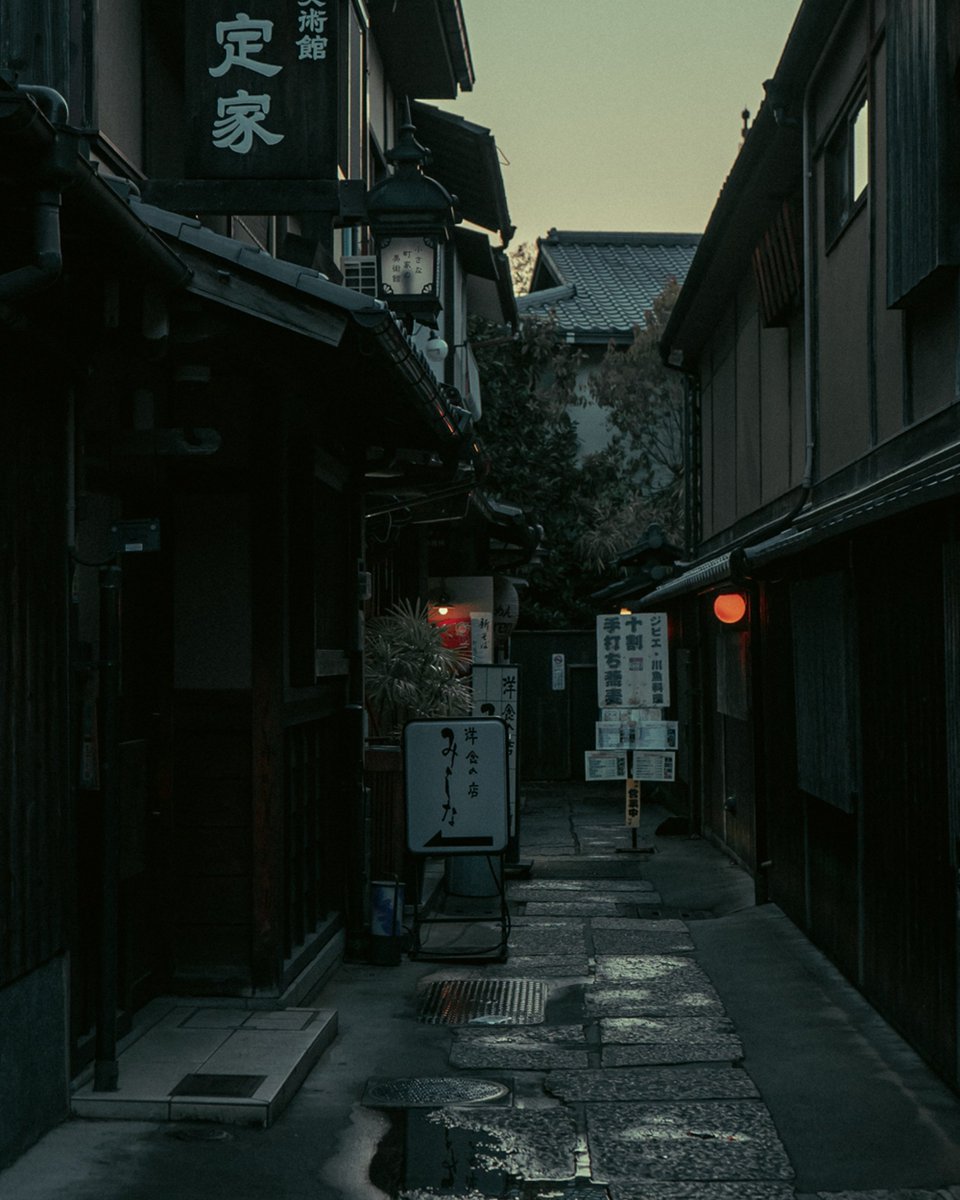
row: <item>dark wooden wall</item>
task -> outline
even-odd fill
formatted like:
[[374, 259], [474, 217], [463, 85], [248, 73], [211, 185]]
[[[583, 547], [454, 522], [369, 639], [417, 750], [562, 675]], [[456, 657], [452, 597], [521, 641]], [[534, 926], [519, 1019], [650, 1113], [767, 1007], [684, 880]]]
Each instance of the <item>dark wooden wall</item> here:
[[[523, 685], [518, 734], [520, 778], [536, 780], [584, 778], [583, 750], [595, 748], [595, 722], [598, 718], [596, 672], [596, 639], [594, 631], [517, 631], [510, 638], [510, 660], [521, 668]], [[553, 653], [565, 654], [565, 688], [553, 691], [551, 667]]]
[[25, 379], [23, 361], [4, 355], [4, 431], [0, 443], [0, 765], [0, 986], [21, 976], [62, 950], [65, 938], [63, 897], [67, 868], [67, 744], [66, 564], [64, 554], [66, 405], [45, 390], [40, 373], [33, 369]]
[[[956, 938], [947, 725], [951, 719], [945, 665], [943, 548], [950, 529], [948, 508], [931, 511], [922, 529], [915, 519], [900, 519], [851, 538], [842, 551], [812, 559], [805, 568], [829, 579], [843, 561], [855, 635], [848, 671], [833, 684], [850, 692], [842, 706], [853, 715], [847, 735], [858, 743], [859, 780], [850, 798], [830, 797], [830, 772], [806, 778], [821, 795], [801, 787], [797, 751], [797, 659], [789, 632], [810, 590], [782, 581], [768, 586], [763, 627], [764, 755], [769, 896], [812, 937], [882, 1012], [945, 1077], [956, 1083]], [[848, 747], [824, 742], [823, 754], [839, 754]], [[825, 709], [836, 711], [837, 700], [826, 696]]]

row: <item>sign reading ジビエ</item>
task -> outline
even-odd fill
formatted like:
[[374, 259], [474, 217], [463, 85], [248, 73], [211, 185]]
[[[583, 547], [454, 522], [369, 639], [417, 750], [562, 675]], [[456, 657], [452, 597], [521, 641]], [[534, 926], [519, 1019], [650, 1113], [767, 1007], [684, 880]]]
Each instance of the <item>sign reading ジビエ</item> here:
[[187, 177], [206, 179], [337, 179], [338, 0], [192, 0], [185, 8], [185, 164]]

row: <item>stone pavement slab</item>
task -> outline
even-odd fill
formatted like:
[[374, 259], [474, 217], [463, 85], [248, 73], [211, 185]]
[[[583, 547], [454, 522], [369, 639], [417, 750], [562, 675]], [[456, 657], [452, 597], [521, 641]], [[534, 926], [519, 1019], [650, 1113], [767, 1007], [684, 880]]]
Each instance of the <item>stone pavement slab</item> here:
[[618, 894], [617, 899], [584, 897], [576, 900], [532, 901], [526, 904], [524, 911], [527, 916], [561, 916], [582, 917], [605, 916], [611, 917], [620, 916], [628, 917], [637, 915], [637, 910], [643, 906], [655, 907], [662, 903], [661, 898], [653, 892], [630, 894]]
[[651, 1044], [602, 1046], [601, 1065], [605, 1068], [660, 1064], [664, 1065], [690, 1063], [737, 1063], [743, 1056], [742, 1046], [737, 1038], [717, 1039], [711, 1041], [693, 1042], [676, 1041]]
[[694, 990], [672, 988], [659, 979], [642, 985], [625, 983], [609, 984], [597, 983], [590, 987], [585, 996], [585, 1012], [591, 1017], [657, 1016], [723, 1014], [723, 1007], [713, 987], [704, 987]]
[[794, 1173], [765, 1105], [758, 1100], [677, 1103], [619, 1104], [599, 1104], [587, 1106], [588, 1139], [593, 1178], [598, 1181], [651, 1179], [701, 1181], [792, 1180]]
[[664, 930], [602, 928], [593, 923], [591, 930], [595, 951], [599, 955], [624, 955], [686, 953], [694, 951], [694, 945], [688, 931], [676, 932]]
[[744, 1070], [731, 1067], [671, 1066], [652, 1066], [635, 1069], [610, 1070], [552, 1071], [544, 1080], [544, 1089], [566, 1102], [647, 1101], [709, 1100], [759, 1098], [759, 1091]]
[[614, 1182], [608, 1189], [610, 1200], [794, 1200], [795, 1194], [794, 1188], [789, 1184], [766, 1181], [752, 1181], [743, 1180], [735, 1182], [684, 1182], [670, 1181]]

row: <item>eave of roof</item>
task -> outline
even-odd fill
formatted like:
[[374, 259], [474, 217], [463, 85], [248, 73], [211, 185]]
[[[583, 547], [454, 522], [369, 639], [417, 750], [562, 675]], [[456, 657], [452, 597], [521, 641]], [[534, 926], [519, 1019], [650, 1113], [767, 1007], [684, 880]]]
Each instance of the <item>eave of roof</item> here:
[[384, 303], [333, 283], [321, 273], [274, 257], [258, 249], [210, 231], [197, 220], [159, 209], [130, 196], [128, 206], [143, 226], [171, 240], [186, 253], [192, 250], [199, 254], [185, 287], [206, 298], [332, 347], [340, 347], [350, 326], [366, 337], [383, 370], [392, 376], [401, 394], [408, 395], [410, 415], [444, 456], [455, 453], [468, 437], [463, 412], [454, 405], [422, 356]]
[[[732, 293], [748, 269], [753, 249], [784, 199], [795, 193], [802, 183], [802, 111], [805, 86], [840, 15], [847, 0], [803, 0], [772, 80], [766, 84], [768, 95], [761, 106], [726, 179], [661, 340], [663, 359], [685, 367], [694, 365], [698, 353], [725, 310]], [[788, 121], [777, 120], [781, 109]]]
[[367, 0], [372, 30], [390, 81], [397, 94], [420, 97], [454, 99], [460, 91], [471, 91], [475, 77], [460, 0]]
[[682, 283], [699, 240], [697, 234], [640, 232], [560, 231], [552, 229], [546, 238], [538, 239], [538, 255], [529, 294], [518, 299], [518, 310], [525, 315], [553, 315], [559, 332], [574, 344], [599, 345], [615, 342], [629, 344], [661, 290], [672, 277]]
[[496, 143], [490, 130], [437, 107], [417, 102], [411, 106], [411, 115], [417, 130], [417, 139], [431, 151], [431, 160], [425, 171], [457, 197], [459, 210], [464, 218], [474, 224], [499, 234], [503, 245], [508, 244], [515, 230], [511, 222]]
[[465, 273], [490, 282], [495, 285], [504, 323], [515, 326], [517, 321], [517, 308], [509, 262], [503, 249], [492, 247], [485, 233], [458, 226], [453, 233], [461, 266]]

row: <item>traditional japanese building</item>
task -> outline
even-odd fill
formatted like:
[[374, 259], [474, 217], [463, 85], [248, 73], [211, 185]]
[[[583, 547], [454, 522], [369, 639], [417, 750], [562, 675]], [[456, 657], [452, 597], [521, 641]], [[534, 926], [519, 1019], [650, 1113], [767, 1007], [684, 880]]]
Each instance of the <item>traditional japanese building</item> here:
[[[960, 51], [960, 14], [949, 0], [806, 0], [695, 255], [662, 343], [663, 355], [688, 378], [689, 479], [695, 540], [672, 578], [637, 598], [644, 607], [669, 609], [693, 739], [683, 778], [696, 827], [721, 843], [755, 875], [758, 897], [778, 903], [950, 1083], [958, 1084], [958, 709], [958, 385], [960, 229], [960, 118], [956, 85]], [[713, 604], [723, 592], [745, 601], [733, 609]]]
[[[512, 232], [490, 131], [452, 125], [434, 173], [449, 176], [475, 229], [454, 231], [441, 251], [439, 308], [429, 325], [400, 319], [374, 293], [366, 194], [391, 174], [387, 156], [401, 138], [406, 99], [451, 99], [475, 81], [459, 0], [313, 0], [296, 6], [267, 0], [243, 13], [222, 2], [145, 4], [0, 0], [0, 222], [0, 346], [4, 383], [0, 526], [0, 729], [0, 1019], [3, 1025], [0, 1162], [8, 1160], [69, 1111], [71, 1084], [94, 1062], [109, 1087], [117, 1041], [147, 1001], [166, 994], [228, 996], [247, 1004], [290, 1004], [316, 986], [366, 930], [370, 808], [363, 773], [362, 611], [370, 588], [367, 518], [399, 510], [423, 516], [471, 490], [480, 399], [463, 331], [473, 295], [509, 322], [513, 301], [502, 248]], [[380, 570], [425, 589], [427, 553], [393, 542]], [[445, 359], [431, 352], [439, 334], [452, 349]]]
[[641, 328], [655, 301], [669, 283], [683, 284], [699, 240], [699, 235], [686, 233], [574, 231], [551, 229], [546, 236], [537, 239], [537, 252], [528, 294], [518, 298], [518, 310], [522, 316], [554, 321], [558, 336], [579, 353], [578, 390], [584, 401], [571, 414], [577, 425], [582, 456], [604, 448], [611, 437], [606, 415], [590, 397], [588, 379], [609, 347], [624, 349], [632, 344], [636, 328]]

